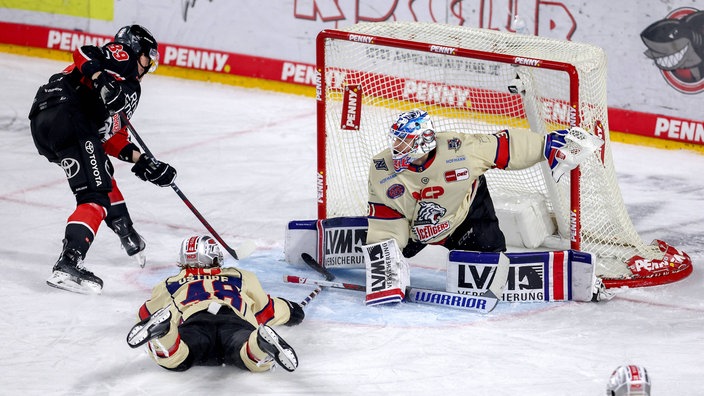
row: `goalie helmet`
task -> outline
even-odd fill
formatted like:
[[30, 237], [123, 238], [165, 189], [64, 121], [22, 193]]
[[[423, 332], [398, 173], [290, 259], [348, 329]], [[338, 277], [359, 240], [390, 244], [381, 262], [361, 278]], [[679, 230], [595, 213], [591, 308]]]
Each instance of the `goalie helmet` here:
[[427, 112], [417, 109], [412, 110], [412, 111], [401, 113], [396, 121], [391, 127], [389, 133], [390, 146], [392, 153], [392, 157], [395, 171], [400, 172], [406, 169], [415, 160], [432, 151], [436, 146], [435, 132], [432, 121]]
[[203, 268], [220, 267], [224, 260], [223, 254], [217, 242], [210, 235], [195, 235], [187, 238], [182, 241], [180, 249], [178, 262], [180, 267], [190, 267]]
[[649, 396], [651, 387], [650, 379], [645, 367], [636, 365], [624, 365], [616, 368], [612, 374], [607, 385], [606, 396]]
[[148, 57], [150, 61], [149, 66], [145, 68], [147, 72], [154, 72], [158, 65], [159, 56], [158, 51], [158, 43], [150, 32], [145, 28], [139, 25], [123, 26], [117, 33], [114, 38], [114, 41], [130, 47], [134, 52], [138, 56], [143, 54]]

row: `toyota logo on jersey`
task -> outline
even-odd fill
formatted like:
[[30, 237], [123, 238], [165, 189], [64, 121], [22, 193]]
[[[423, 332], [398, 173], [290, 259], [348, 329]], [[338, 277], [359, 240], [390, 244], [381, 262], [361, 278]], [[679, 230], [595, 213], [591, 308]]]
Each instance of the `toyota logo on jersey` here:
[[70, 179], [77, 175], [80, 169], [80, 164], [76, 159], [72, 158], [65, 158], [61, 160], [60, 165], [64, 171], [68, 179]]
[[85, 144], [85, 148], [86, 152], [90, 155], [94, 154], [94, 150], [95, 150], [93, 143], [90, 141], [86, 141]]

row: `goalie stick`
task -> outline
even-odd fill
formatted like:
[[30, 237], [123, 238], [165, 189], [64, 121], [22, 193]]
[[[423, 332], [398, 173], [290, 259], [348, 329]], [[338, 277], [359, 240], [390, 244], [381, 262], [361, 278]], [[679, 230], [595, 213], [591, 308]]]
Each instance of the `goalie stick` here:
[[[406, 295], [405, 300], [409, 302], [453, 307], [480, 313], [487, 313], [494, 309], [498, 302], [498, 298], [488, 295], [473, 296], [469, 295], [415, 287], [410, 286], [406, 290]], [[284, 282], [299, 284], [311, 284], [321, 287], [327, 287], [357, 291], [365, 292], [367, 288], [363, 285], [339, 282], [310, 279], [293, 275], [284, 275]]]
[[301, 257], [308, 266], [317, 272], [324, 276], [327, 281], [332, 281], [335, 279], [335, 275], [333, 274], [314, 259], [310, 254], [306, 253], [301, 253]]
[[[471, 312], [484, 313], [491, 312], [496, 306], [502, 294], [508, 278], [509, 266], [509, 259], [505, 254], [499, 253], [499, 260], [491, 283], [485, 292], [480, 295], [476, 296], [410, 286], [406, 288], [405, 300], [410, 302], [444, 306], [463, 309]], [[359, 291], [366, 291], [366, 287], [362, 285], [333, 281], [336, 277], [309, 255], [304, 253], [302, 257], [309, 266], [326, 277], [326, 281], [310, 279], [293, 275], [284, 275], [284, 282], [302, 284], [313, 284], [319, 287], [328, 287]]]
[[[240, 254], [239, 254], [227, 244], [195, 207], [191, 202], [174, 182], [169, 185], [177, 194], [186, 205], [210, 233], [231, 256], [237, 260], [248, 256], [254, 251], [256, 247], [252, 241], [244, 241], [242, 245], [238, 247]], [[122, 124], [124, 123], [136, 140], [144, 152], [154, 160], [154, 156], [124, 113], [123, 111], [119, 113]]]
[[[310, 255], [306, 253], [302, 253], [301, 257], [307, 265], [308, 265], [317, 272], [321, 273], [328, 281], [334, 280], [335, 276], [317, 263]], [[316, 289], [299, 304], [304, 307], [312, 301], [323, 289], [323, 285], [317, 285]]]

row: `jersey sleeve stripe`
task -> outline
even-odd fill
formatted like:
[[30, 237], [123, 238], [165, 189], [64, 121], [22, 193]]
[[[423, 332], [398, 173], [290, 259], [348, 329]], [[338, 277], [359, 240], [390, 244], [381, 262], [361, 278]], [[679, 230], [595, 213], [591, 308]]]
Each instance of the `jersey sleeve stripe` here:
[[385, 205], [378, 203], [369, 202], [369, 208], [368, 217], [378, 219], [389, 220], [400, 219], [404, 217], [401, 213]]
[[494, 135], [497, 139], [497, 143], [496, 156], [494, 161], [495, 165], [495, 168], [501, 169], [505, 169], [508, 165], [510, 160], [509, 139], [509, 133], [507, 129], [501, 132]]
[[143, 320], [150, 316], [151, 314], [148, 309], [146, 305], [146, 303], [144, 303], [140, 308], [138, 313], [140, 320]]
[[269, 322], [275, 316], [274, 305], [273, 301], [270, 296], [268, 302], [264, 308], [255, 314], [256, 319], [259, 324], [265, 324]]
[[159, 349], [154, 348], [154, 352], [157, 357], [162, 358], [167, 358], [173, 355], [180, 347], [181, 339], [180, 334], [177, 334], [176, 340], [175, 340], [173, 345], [166, 351], [163, 351]]

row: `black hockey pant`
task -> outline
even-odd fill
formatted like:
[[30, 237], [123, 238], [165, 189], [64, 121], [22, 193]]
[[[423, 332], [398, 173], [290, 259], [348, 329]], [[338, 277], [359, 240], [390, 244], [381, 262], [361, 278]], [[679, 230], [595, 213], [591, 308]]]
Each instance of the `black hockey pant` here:
[[178, 371], [184, 371], [195, 365], [200, 366], [218, 366], [223, 364], [232, 365], [244, 370], [248, 370], [240, 356], [240, 349], [248, 340], [250, 334], [257, 329], [251, 324], [226, 307], [221, 307], [220, 311], [215, 315], [205, 311], [194, 314], [179, 326], [179, 333], [182, 340], [189, 348], [189, 355], [183, 362], [171, 370]]
[[484, 174], [477, 179], [479, 181], [475, 197], [470, 207], [467, 217], [445, 242], [444, 246], [451, 250], [463, 250], [485, 252], [499, 252], [506, 251], [505, 237], [499, 226], [493, 203], [489, 192]]

